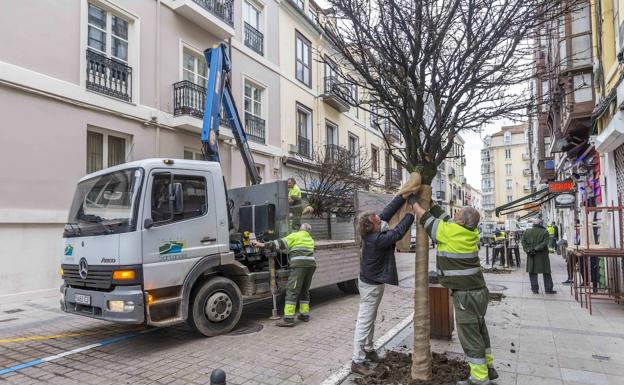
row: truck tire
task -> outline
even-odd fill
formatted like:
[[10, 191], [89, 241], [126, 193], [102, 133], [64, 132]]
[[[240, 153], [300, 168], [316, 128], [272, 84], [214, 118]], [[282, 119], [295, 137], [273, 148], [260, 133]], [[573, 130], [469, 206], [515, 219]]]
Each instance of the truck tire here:
[[338, 288], [345, 293], [350, 294], [357, 294], [359, 293], [358, 284], [358, 280], [356, 279], [346, 281], [337, 283]]
[[237, 324], [240, 319], [243, 308], [243, 303], [241, 291], [238, 287], [232, 280], [222, 277], [214, 277], [202, 283], [195, 293], [191, 300], [190, 316], [189, 320], [191, 324], [197, 331], [205, 336], [210, 337], [226, 333], [232, 330]]

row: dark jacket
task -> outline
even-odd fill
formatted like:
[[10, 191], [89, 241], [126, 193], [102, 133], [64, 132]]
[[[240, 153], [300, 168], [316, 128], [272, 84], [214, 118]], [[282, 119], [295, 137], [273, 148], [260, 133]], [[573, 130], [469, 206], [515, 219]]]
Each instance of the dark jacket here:
[[[414, 220], [414, 214], [407, 213], [395, 228], [386, 231], [371, 233], [362, 239], [362, 249], [360, 265], [360, 279], [364, 282], [370, 284], [380, 284], [385, 283], [394, 285], [398, 285], [398, 276], [395, 257], [394, 253], [395, 249], [395, 243], [403, 237], [409, 230]], [[384, 221], [389, 222], [396, 212], [401, 208], [405, 201], [401, 196], [397, 196], [387, 205], [379, 216]]]
[[535, 225], [523, 234], [522, 242], [522, 246], [527, 255], [527, 272], [532, 273], [551, 273], [548, 244], [549, 244], [549, 235], [546, 229], [540, 225]]

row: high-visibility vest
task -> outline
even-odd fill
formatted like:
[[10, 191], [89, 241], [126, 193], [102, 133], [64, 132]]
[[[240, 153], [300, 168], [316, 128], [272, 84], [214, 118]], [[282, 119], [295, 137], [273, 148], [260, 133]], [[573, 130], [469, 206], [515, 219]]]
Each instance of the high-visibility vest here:
[[553, 226], [549, 225], [547, 228], [547, 231], [550, 236], [553, 236], [555, 233], [555, 228]]
[[314, 255], [314, 240], [308, 232], [304, 230], [300, 230], [292, 233], [280, 239], [273, 241], [273, 247], [279, 250], [288, 251], [289, 263], [290, 267], [309, 267], [316, 266]]
[[288, 198], [291, 198], [296, 202], [301, 200], [301, 192], [300, 188], [296, 185], [293, 185], [293, 187], [288, 189]]
[[432, 232], [433, 238], [438, 244], [436, 262], [439, 282], [445, 287], [456, 290], [467, 290], [485, 287], [485, 281], [481, 269], [477, 243], [479, 239], [479, 234], [477, 230], [470, 230], [454, 222], [438, 220], [435, 224]]

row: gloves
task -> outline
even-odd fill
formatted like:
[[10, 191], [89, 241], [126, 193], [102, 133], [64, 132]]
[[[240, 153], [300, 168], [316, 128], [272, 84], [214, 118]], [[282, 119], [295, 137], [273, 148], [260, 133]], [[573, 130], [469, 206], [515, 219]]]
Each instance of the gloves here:
[[417, 196], [413, 193], [409, 195], [407, 199], [408, 204], [411, 206], [415, 203], [417, 202]]

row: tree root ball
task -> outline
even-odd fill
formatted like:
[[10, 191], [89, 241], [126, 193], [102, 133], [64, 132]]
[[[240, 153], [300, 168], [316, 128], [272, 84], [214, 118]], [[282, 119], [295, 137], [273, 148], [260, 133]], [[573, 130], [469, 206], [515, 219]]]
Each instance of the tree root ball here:
[[382, 362], [377, 365], [374, 374], [355, 379], [354, 382], [359, 385], [456, 385], [457, 381], [468, 378], [470, 373], [468, 364], [462, 361], [450, 359], [444, 354], [433, 353], [432, 368], [433, 375], [432, 380], [425, 381], [411, 379], [411, 355], [398, 352], [391, 351], [387, 353]]

